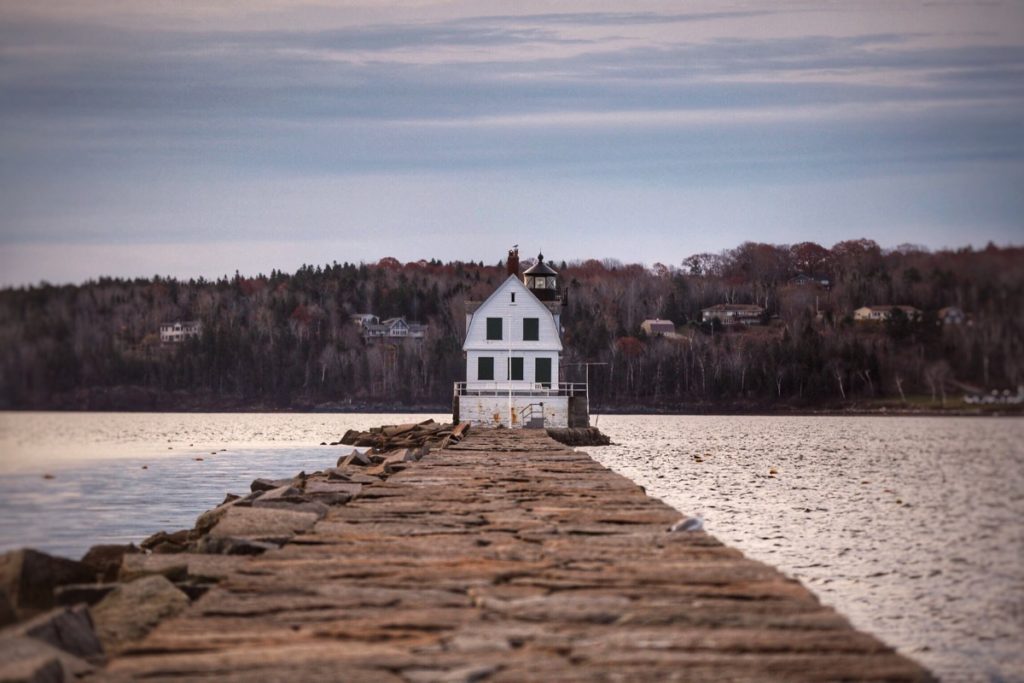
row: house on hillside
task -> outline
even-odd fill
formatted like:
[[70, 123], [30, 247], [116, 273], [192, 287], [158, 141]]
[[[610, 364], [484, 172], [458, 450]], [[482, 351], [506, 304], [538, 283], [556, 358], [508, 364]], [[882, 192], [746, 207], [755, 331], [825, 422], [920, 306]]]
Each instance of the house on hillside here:
[[900, 310], [910, 320], [919, 320], [921, 316], [921, 311], [914, 307], [906, 305], [877, 305], [873, 306], [865, 306], [855, 310], [853, 316], [855, 321], [864, 322], [882, 322], [890, 320], [895, 310]]
[[467, 302], [466, 337], [463, 345], [466, 361], [466, 380], [454, 385], [453, 412], [455, 421], [466, 421], [476, 425], [519, 427], [589, 427], [587, 384], [560, 383], [560, 359], [563, 348], [560, 336], [563, 299], [558, 286], [558, 273], [544, 262], [543, 255], [539, 255], [536, 263], [520, 276], [518, 250], [509, 251], [506, 278], [484, 302]]
[[161, 343], [180, 343], [190, 338], [201, 336], [202, 326], [199, 321], [174, 321], [176, 322], [160, 324], [160, 339]]
[[942, 325], [960, 325], [966, 323], [966, 315], [963, 310], [958, 307], [951, 306], [941, 308], [937, 313], [937, 317]]
[[761, 324], [766, 309], [758, 305], [748, 304], [718, 304], [702, 310], [702, 322], [710, 322], [717, 318], [724, 325], [734, 325], [738, 324], [749, 325]]
[[644, 320], [641, 324], [641, 329], [649, 336], [662, 336], [660, 335], [670, 336], [675, 335], [676, 329], [675, 325], [672, 321], [655, 318]]
[[358, 313], [350, 315], [350, 320], [359, 327], [362, 328], [370, 324], [379, 324], [379, 317], [371, 313]]
[[355, 324], [360, 327], [365, 340], [380, 339], [403, 339], [407, 338], [422, 339], [425, 335], [427, 329], [426, 325], [414, 322], [409, 322], [403, 317], [395, 317], [381, 321], [375, 314], [355, 314], [350, 317]]
[[803, 273], [799, 273], [788, 281], [790, 285], [801, 286], [809, 286], [830, 287], [830, 280], [825, 277], [817, 275], [808, 275]]

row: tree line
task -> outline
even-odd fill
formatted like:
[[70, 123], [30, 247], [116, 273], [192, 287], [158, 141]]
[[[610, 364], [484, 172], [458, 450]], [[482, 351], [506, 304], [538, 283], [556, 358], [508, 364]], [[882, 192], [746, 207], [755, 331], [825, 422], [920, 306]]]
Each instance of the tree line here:
[[[592, 400], [595, 410], [630, 409], [700, 410], [835, 407], [873, 401], [912, 402], [922, 397], [939, 403], [964, 393], [1011, 389], [1023, 384], [1024, 249], [1016, 247], [933, 251], [909, 244], [888, 251], [862, 238], [826, 247], [813, 243], [778, 245], [749, 242], [717, 254], [694, 254], [677, 264], [627, 265], [613, 259], [555, 262], [566, 297], [563, 321], [565, 381], [582, 380], [582, 362], [606, 363], [591, 370]], [[387, 257], [374, 264], [336, 263], [302, 267], [293, 273], [184, 280], [161, 277], [142, 279], [102, 278], [79, 285], [40, 285], [0, 290], [0, 408], [175, 409], [448, 408], [453, 382], [464, 378], [465, 301], [482, 301], [507, 276], [504, 263], [422, 261], [405, 263]], [[395, 342], [365, 341], [350, 315], [365, 312], [427, 323], [426, 337]], [[720, 303], [751, 303], [765, 308], [762, 324], [748, 327], [702, 321], [701, 310]], [[862, 305], [905, 304], [924, 311], [919, 318], [898, 313], [885, 323], [856, 323], [851, 312]], [[200, 320], [202, 334], [177, 345], [159, 342], [159, 325], [176, 320]], [[673, 321], [676, 334], [647, 336], [641, 323], [655, 317]], [[959, 324], [943, 324], [937, 311], [953, 305], [967, 315]], [[795, 283], [798, 274], [812, 275], [818, 284]]]

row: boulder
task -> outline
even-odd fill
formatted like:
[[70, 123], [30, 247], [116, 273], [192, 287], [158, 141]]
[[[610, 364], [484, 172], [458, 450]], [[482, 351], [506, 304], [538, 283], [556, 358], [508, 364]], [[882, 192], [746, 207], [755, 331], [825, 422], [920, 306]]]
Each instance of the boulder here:
[[369, 456], [365, 453], [357, 451], [353, 451], [350, 455], [344, 456], [338, 460], [337, 466], [345, 468], [355, 466], [359, 466], [364, 467], [372, 464]]
[[189, 565], [190, 555], [169, 556], [165, 555], [125, 556], [119, 577], [122, 582], [131, 582], [146, 576], [161, 575], [173, 582], [185, 581], [189, 576]]
[[328, 505], [344, 505], [361, 493], [362, 485], [358, 483], [326, 481], [320, 480], [309, 480], [306, 486], [306, 495], [315, 501]]
[[252, 541], [282, 545], [296, 534], [309, 530], [318, 520], [318, 515], [311, 512], [299, 512], [283, 509], [254, 507], [249, 508], [239, 507], [232, 507], [226, 510], [212, 527], [200, 547], [202, 552], [223, 552], [223, 548], [228, 546], [223, 539], [245, 539]]
[[259, 541], [247, 538], [229, 537], [205, 537], [200, 543], [197, 548], [199, 552], [217, 555], [258, 555], [270, 550], [278, 548], [280, 544], [273, 542]]
[[283, 501], [294, 502], [302, 502], [306, 499], [303, 496], [303, 491], [293, 486], [289, 484], [265, 491], [253, 504], [264, 503], [272, 501], [283, 502]]
[[366, 474], [379, 477], [385, 477], [393, 472], [395, 468], [393, 465], [382, 462], [366, 470]]
[[119, 584], [110, 582], [104, 583], [71, 584], [57, 588], [55, 592], [55, 603], [60, 606], [70, 606], [80, 604], [94, 605], [101, 600]]
[[414, 462], [418, 460], [417, 454], [417, 450], [413, 448], [403, 448], [387, 453], [383, 461], [383, 462], [391, 464], [398, 464], [408, 462]]
[[252, 507], [257, 508], [265, 508], [287, 510], [297, 512], [306, 512], [316, 514], [318, 519], [324, 518], [329, 510], [328, 503], [321, 501], [304, 498], [298, 501], [284, 500], [269, 500], [265, 501], [261, 499], [253, 503]]
[[[81, 562], [92, 569], [96, 574], [97, 581], [104, 582], [116, 581], [124, 554], [135, 554], [141, 551], [133, 544], [126, 545], [96, 545], [91, 547], [82, 558]], [[187, 543], [186, 537], [183, 543]]]
[[351, 474], [338, 467], [328, 468], [325, 472], [329, 481], [351, 481]]
[[92, 671], [94, 666], [83, 660], [35, 638], [10, 634], [6, 634], [0, 638], [0, 681], [7, 683], [25, 682], [40, 683], [71, 681]]
[[180, 530], [172, 533], [161, 531], [154, 534], [142, 541], [140, 545], [143, 549], [160, 554], [167, 554], [185, 552], [188, 547], [190, 530]]
[[129, 644], [142, 638], [163, 619], [176, 615], [185, 609], [189, 603], [187, 596], [163, 576], [153, 575], [119, 586], [91, 610], [99, 639], [107, 653], [116, 653]]
[[291, 485], [292, 480], [271, 480], [263, 478], [259, 478], [252, 481], [250, 486], [251, 492], [263, 492], [272, 490], [284, 486]]
[[384, 436], [391, 438], [412, 432], [417, 426], [416, 424], [402, 424], [404, 425], [384, 426], [381, 431]]
[[17, 616], [13, 607], [6, 593], [0, 592], [0, 628], [16, 622], [17, 620]]
[[350, 445], [354, 445], [355, 441], [359, 439], [361, 435], [361, 433], [355, 430], [350, 429], [346, 431], [346, 432], [340, 440], [339, 444]]
[[14, 635], [34, 638], [75, 656], [85, 659], [102, 657], [103, 649], [94, 630], [93, 622], [88, 609], [84, 604], [71, 607], [63, 607], [52, 610], [17, 626], [12, 632]]
[[194, 553], [189, 553], [185, 555], [172, 556], [164, 555], [138, 555], [126, 556], [121, 572], [121, 580], [127, 582], [145, 576], [160, 574], [177, 584], [189, 581], [218, 582], [240, 567], [237, 559]]
[[20, 619], [25, 619], [47, 610], [55, 606], [54, 590], [59, 586], [76, 583], [84, 583], [96, 580], [94, 571], [84, 564], [65, 558], [56, 557], [30, 549], [22, 549], [0, 555], [0, 589], [5, 595], [9, 606]]

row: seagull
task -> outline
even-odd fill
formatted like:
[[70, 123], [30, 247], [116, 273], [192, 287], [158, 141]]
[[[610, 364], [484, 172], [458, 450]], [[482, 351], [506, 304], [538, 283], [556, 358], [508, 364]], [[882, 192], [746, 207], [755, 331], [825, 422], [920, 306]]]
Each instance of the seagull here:
[[673, 525], [667, 530], [670, 532], [682, 532], [703, 531], [704, 529], [703, 525], [704, 521], [702, 516], [699, 514], [693, 517], [684, 517]]

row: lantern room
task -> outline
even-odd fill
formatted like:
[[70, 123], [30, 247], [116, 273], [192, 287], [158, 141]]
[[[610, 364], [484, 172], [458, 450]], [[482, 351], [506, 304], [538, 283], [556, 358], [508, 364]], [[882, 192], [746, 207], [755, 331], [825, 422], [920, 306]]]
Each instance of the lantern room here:
[[558, 273], [544, 262], [544, 255], [539, 253], [536, 263], [525, 271], [523, 275], [523, 281], [527, 288], [542, 302], [559, 301]]

